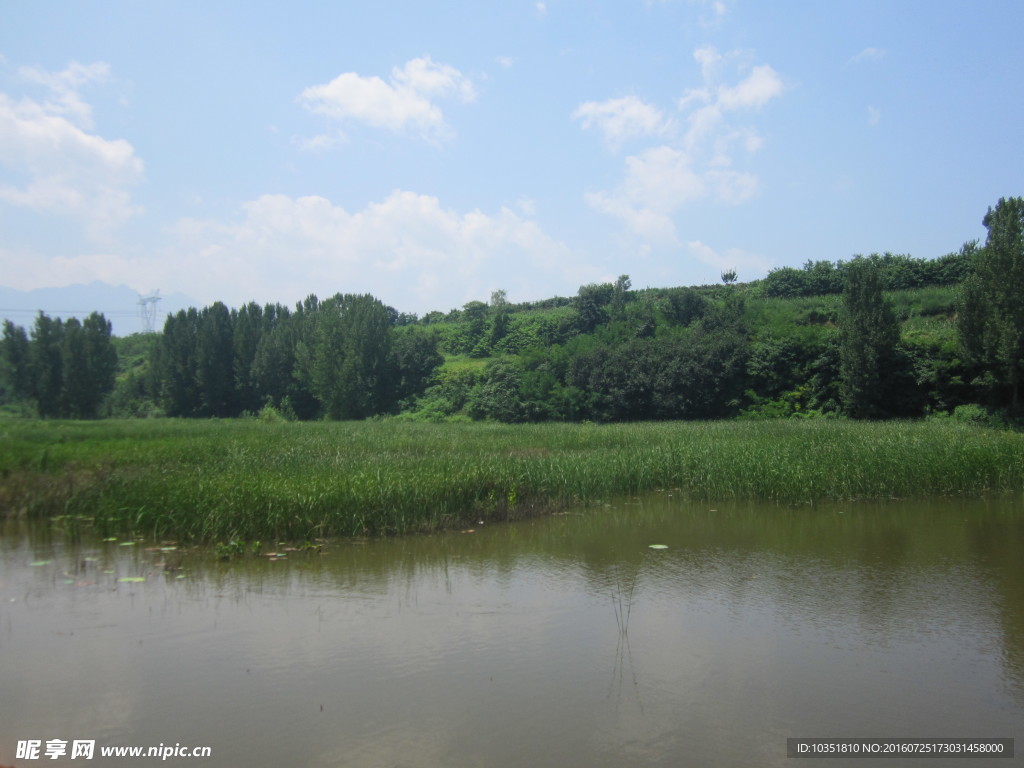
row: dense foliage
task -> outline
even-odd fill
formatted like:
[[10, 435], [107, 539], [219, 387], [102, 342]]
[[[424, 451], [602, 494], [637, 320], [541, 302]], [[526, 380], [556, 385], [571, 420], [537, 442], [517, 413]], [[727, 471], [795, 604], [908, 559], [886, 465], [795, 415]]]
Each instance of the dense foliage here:
[[146, 391], [160, 410], [168, 416], [203, 417], [232, 417], [267, 409], [291, 418], [357, 419], [398, 409], [400, 402], [422, 388], [425, 380], [442, 361], [434, 334], [415, 327], [396, 333], [395, 313], [372, 296], [338, 295], [322, 302], [312, 295], [291, 311], [284, 306], [248, 304], [234, 311], [219, 303], [199, 311], [192, 309], [168, 317], [162, 334], [154, 338]]
[[[267, 419], [358, 419], [389, 414], [405, 420], [590, 421], [847, 416], [858, 418], [941, 416], [966, 408], [993, 422], [1017, 414], [1024, 355], [1024, 200], [1004, 199], [983, 218], [990, 235], [983, 247], [968, 242], [959, 252], [931, 260], [884, 254], [775, 270], [760, 282], [738, 283], [734, 269], [722, 274], [723, 285], [633, 290], [627, 274], [610, 283], [582, 285], [575, 297], [512, 305], [502, 290], [447, 313], [432, 312], [421, 318], [399, 312], [369, 295], [339, 294], [322, 302], [313, 295], [294, 307], [248, 304], [236, 310], [219, 303], [170, 315], [161, 333], [111, 340], [103, 317], [63, 322], [40, 315], [30, 335], [9, 323], [5, 324], [0, 373], [3, 403], [25, 405], [40, 417], [140, 416], [225, 417], [260, 414]], [[110, 348], [118, 349], [122, 365], [113, 386]]]
[[1013, 411], [1018, 409], [1020, 384], [1024, 373], [1024, 198], [1000, 199], [995, 209], [990, 209], [983, 220], [988, 232], [986, 247], [979, 253], [975, 271], [965, 280], [960, 315], [961, 339], [968, 359], [983, 371], [984, 382], [1009, 390]]
[[891, 396], [892, 375], [897, 368], [896, 349], [899, 339], [899, 329], [892, 306], [883, 298], [881, 277], [877, 265], [869, 261], [856, 260], [847, 269], [842, 311], [839, 328], [840, 362], [840, 390], [843, 406], [848, 414], [857, 418], [867, 418], [885, 415]]
[[0, 360], [4, 393], [10, 400], [32, 402], [39, 416], [85, 419], [97, 417], [103, 398], [113, 389], [118, 363], [117, 354], [112, 342], [111, 325], [101, 314], [92, 313], [83, 321], [74, 318], [64, 321], [39, 313], [30, 334], [9, 321], [4, 322]]
[[[952, 253], [936, 259], [926, 259], [888, 253], [882, 255], [874, 254], [865, 258], [876, 267], [883, 283], [890, 291], [925, 287], [931, 285], [950, 285], [959, 283], [972, 272], [976, 243], [969, 242], [957, 253]], [[772, 270], [762, 282], [764, 296], [788, 298], [841, 293], [844, 289], [847, 272], [853, 263], [866, 257], [856, 257], [851, 261], [840, 261], [834, 264], [829, 261], [807, 261], [801, 269], [785, 267]]]

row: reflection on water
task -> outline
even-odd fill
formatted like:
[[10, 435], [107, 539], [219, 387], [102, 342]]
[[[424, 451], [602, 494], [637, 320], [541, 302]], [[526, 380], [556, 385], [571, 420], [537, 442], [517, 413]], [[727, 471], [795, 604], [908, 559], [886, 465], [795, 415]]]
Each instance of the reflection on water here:
[[214, 753], [205, 765], [250, 766], [786, 765], [786, 737], [1016, 737], [1024, 712], [1024, 515], [1014, 501], [952, 501], [801, 508], [692, 504], [658, 494], [542, 520], [406, 539], [335, 542], [321, 551], [289, 552], [283, 561], [249, 555], [223, 563], [204, 550], [161, 551], [161, 542], [70, 542], [59, 534], [5, 528], [0, 548], [0, 764], [13, 764], [18, 739], [95, 739], [98, 745], [208, 744]]

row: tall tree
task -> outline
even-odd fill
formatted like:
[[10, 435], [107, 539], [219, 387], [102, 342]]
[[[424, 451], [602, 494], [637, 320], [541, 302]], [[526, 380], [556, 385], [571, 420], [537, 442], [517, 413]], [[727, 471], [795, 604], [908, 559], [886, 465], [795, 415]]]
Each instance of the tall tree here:
[[200, 312], [196, 348], [196, 381], [198, 385], [203, 415], [218, 417], [230, 417], [238, 414], [234, 372], [234, 357], [233, 320], [227, 306], [220, 302], [216, 302]]
[[[250, 371], [252, 388], [262, 400], [280, 408], [289, 394], [294, 381], [295, 356], [294, 321], [286, 307], [274, 306], [272, 323], [268, 324], [260, 337], [251, 365]], [[265, 317], [270, 315], [270, 305], [268, 305]]]
[[312, 381], [315, 393], [330, 419], [362, 419], [382, 411], [386, 406], [391, 383], [390, 374], [392, 324], [385, 306], [371, 295], [338, 294], [320, 307], [312, 359]]
[[509, 320], [507, 294], [505, 290], [500, 289], [492, 292], [490, 304], [491, 324], [486, 345], [490, 351], [494, 350], [496, 345], [508, 334]]
[[404, 329], [394, 337], [392, 348], [392, 388], [391, 401], [397, 402], [419, 393], [425, 389], [437, 368], [443, 364], [445, 358], [437, 351], [438, 341], [436, 333], [423, 329], [413, 327]]
[[588, 284], [580, 287], [574, 303], [578, 314], [579, 329], [581, 333], [591, 333], [601, 324], [608, 322], [609, 317], [607, 307], [612, 301], [616, 288], [610, 283], [602, 284]]
[[32, 380], [30, 364], [30, 344], [28, 336], [23, 327], [15, 325], [11, 320], [4, 320], [2, 341], [0, 339], [0, 361], [3, 367], [3, 382], [8, 399], [25, 400], [32, 396]]
[[90, 402], [89, 366], [85, 339], [80, 321], [73, 317], [64, 323], [64, 335], [61, 347], [62, 363], [62, 380], [59, 409], [60, 415], [78, 419], [90, 416], [94, 404]]
[[988, 232], [986, 245], [976, 253], [974, 274], [965, 279], [962, 290], [958, 326], [961, 344], [969, 360], [982, 369], [989, 378], [1009, 391], [1010, 405], [1015, 412], [1020, 408], [1019, 390], [1024, 373], [1024, 198], [1001, 198], [994, 209], [989, 209], [983, 220]]
[[60, 416], [62, 411], [63, 365], [63, 356], [62, 352], [64, 328], [61, 318], [53, 319], [41, 312], [37, 316], [31, 333], [30, 348], [30, 367], [32, 378], [32, 393], [37, 403], [39, 416], [43, 418]]
[[899, 340], [899, 326], [890, 303], [883, 297], [881, 277], [877, 265], [868, 259], [858, 258], [848, 263], [839, 328], [840, 350], [840, 395], [847, 414], [855, 418], [876, 418], [885, 415], [885, 389], [883, 379], [894, 363], [896, 346]]
[[253, 374], [253, 365], [261, 339], [272, 321], [272, 307], [268, 305], [266, 314], [262, 307], [254, 302], [250, 302], [233, 314], [233, 342], [234, 352], [233, 369], [239, 409], [243, 411], [256, 411], [263, 404]]
[[198, 309], [191, 307], [167, 317], [154, 358], [154, 375], [158, 383], [158, 398], [168, 416], [191, 417], [200, 415], [202, 404], [196, 375], [198, 334], [200, 319]]
[[118, 364], [118, 357], [112, 336], [112, 324], [100, 313], [92, 312], [82, 323], [82, 332], [86, 353], [87, 365], [82, 386], [83, 390], [79, 400], [84, 406], [83, 417], [96, 417], [104, 397], [114, 389]]
[[465, 333], [465, 339], [462, 346], [464, 352], [474, 357], [486, 357], [491, 353], [485, 337], [488, 308], [486, 303], [478, 301], [470, 301], [464, 305], [462, 315], [464, 320], [468, 323]]

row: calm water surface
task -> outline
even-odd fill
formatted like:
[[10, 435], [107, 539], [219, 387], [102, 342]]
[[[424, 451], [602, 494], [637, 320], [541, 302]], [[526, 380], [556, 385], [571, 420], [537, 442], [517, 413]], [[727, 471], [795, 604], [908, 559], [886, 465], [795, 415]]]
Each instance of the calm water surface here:
[[[660, 494], [551, 518], [430, 536], [330, 544], [320, 553], [289, 552], [282, 561], [250, 555], [221, 563], [208, 551], [159, 551], [160, 542], [72, 542], [63, 535], [8, 526], [0, 536], [0, 765], [127, 765], [154, 760], [99, 757], [100, 745], [209, 745], [210, 759], [169, 758], [165, 764], [224, 766], [738, 766], [867, 765], [863, 760], [789, 761], [786, 737], [1014, 737], [1024, 753], [1024, 507], [1019, 500], [908, 502], [806, 508], [694, 504]], [[24, 739], [93, 739], [98, 747], [94, 760], [17, 760], [16, 744]], [[883, 765], [978, 765], [974, 760], [888, 760]]]

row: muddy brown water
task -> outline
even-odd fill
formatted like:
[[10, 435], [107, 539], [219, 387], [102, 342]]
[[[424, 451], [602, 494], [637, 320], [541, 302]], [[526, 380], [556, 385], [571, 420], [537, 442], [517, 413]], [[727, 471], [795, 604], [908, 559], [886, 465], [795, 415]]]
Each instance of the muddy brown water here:
[[[513, 524], [398, 539], [332, 542], [318, 551], [288, 551], [282, 560], [248, 554], [223, 562], [209, 550], [159, 550], [167, 542], [73, 541], [58, 531], [7, 525], [0, 535], [0, 765], [122, 765], [151, 762], [216, 766], [794, 766], [786, 756], [786, 737], [1013, 737], [1024, 751], [1024, 505], [1020, 499], [900, 502], [802, 507], [693, 503], [661, 493]], [[101, 746], [210, 747], [211, 757], [117, 758], [101, 756]], [[93, 760], [44, 757], [48, 740], [95, 741]], [[884, 765], [978, 765], [962, 759], [885, 761]], [[40, 759], [18, 759], [18, 743], [41, 742]], [[796, 761], [795, 765], [865, 766], [864, 760]], [[285, 549], [265, 542], [263, 553]]]

